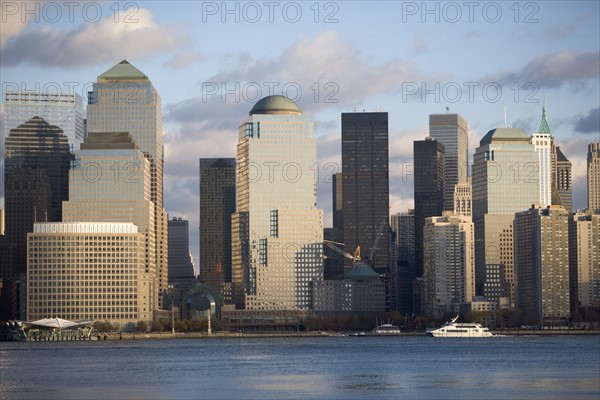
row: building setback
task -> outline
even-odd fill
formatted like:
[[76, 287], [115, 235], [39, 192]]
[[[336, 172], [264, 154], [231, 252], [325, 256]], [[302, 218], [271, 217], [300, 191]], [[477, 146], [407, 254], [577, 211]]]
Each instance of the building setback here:
[[209, 158], [200, 160], [200, 251], [199, 278], [201, 282], [212, 285], [220, 289], [222, 284], [231, 281], [232, 264], [231, 259], [231, 216], [235, 212], [236, 164], [234, 158]]
[[513, 227], [514, 213], [526, 210], [539, 201], [539, 174], [535, 166], [538, 162], [538, 155], [528, 136], [521, 129], [505, 128], [498, 128], [489, 131], [480, 142], [480, 146], [476, 150], [474, 157], [472, 184], [473, 221], [475, 230], [475, 265], [476, 295], [484, 295], [484, 284], [486, 277], [495, 275], [495, 271], [502, 271], [506, 275], [499, 280], [507, 282], [510, 305], [514, 305], [515, 299], [514, 288], [515, 282], [513, 244]]
[[548, 325], [567, 325], [570, 317], [569, 274], [569, 213], [561, 206], [550, 206], [546, 208], [539, 207], [516, 213], [514, 218], [515, 272], [517, 277], [516, 288], [516, 295], [517, 307], [523, 312], [526, 323], [539, 326]]
[[312, 282], [323, 280], [323, 233], [322, 210], [316, 208], [316, 184], [313, 174], [308, 173], [316, 162], [316, 146], [312, 123], [291, 99], [283, 96], [268, 96], [257, 102], [239, 128], [239, 138], [237, 148], [237, 208], [232, 217], [232, 274], [234, 297], [237, 309], [257, 310], [312, 309]]
[[[367, 262], [380, 274], [389, 273], [390, 234], [389, 223], [389, 173], [388, 150], [388, 112], [355, 112], [353, 113], [342, 113], [342, 176], [343, 230], [345, 251], [352, 253], [360, 246], [362, 255], [368, 257], [373, 253], [373, 259]], [[345, 270], [349, 271], [353, 264], [348, 258], [345, 262]], [[378, 238], [377, 249], [372, 248]]]
[[[159, 307], [162, 307], [162, 295], [167, 291], [168, 275], [168, 217], [163, 205], [163, 163], [162, 116], [161, 99], [159, 94], [148, 77], [125, 59], [99, 76], [88, 96], [87, 119], [87, 132], [128, 132], [135, 142], [150, 164], [150, 200], [153, 206], [154, 255], [156, 276], [156, 290], [159, 297]], [[122, 175], [125, 179], [128, 175]]]

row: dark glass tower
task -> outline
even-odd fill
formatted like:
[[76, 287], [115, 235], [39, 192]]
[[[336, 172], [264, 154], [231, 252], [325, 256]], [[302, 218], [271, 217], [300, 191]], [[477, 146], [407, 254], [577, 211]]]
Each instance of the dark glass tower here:
[[[389, 269], [390, 240], [389, 235], [389, 174], [388, 151], [388, 112], [355, 112], [353, 113], [342, 113], [342, 161], [343, 235], [346, 252], [352, 253], [360, 245], [362, 257], [368, 257], [372, 252], [378, 233], [380, 234], [372, 260], [368, 261], [377, 273], [387, 273]], [[351, 266], [351, 260], [345, 259], [347, 271]]]
[[423, 228], [426, 218], [434, 216], [441, 216], [444, 209], [444, 180], [445, 148], [443, 144], [430, 138], [420, 141], [415, 141], [413, 145], [414, 157], [414, 195], [415, 207], [414, 211], [415, 247], [415, 272], [416, 276], [422, 276], [423, 272]]
[[33, 222], [56, 222], [62, 219], [62, 202], [68, 200], [68, 175], [73, 157], [69, 147], [68, 139], [60, 128], [49, 124], [41, 117], [33, 117], [23, 124], [11, 130], [6, 140], [5, 147], [6, 154], [5, 165], [6, 191], [6, 237], [15, 247], [15, 264], [11, 271], [16, 274], [26, 272], [26, 250], [27, 232], [33, 232]]
[[219, 288], [222, 282], [231, 282], [232, 263], [231, 258], [231, 216], [235, 211], [236, 196], [235, 191], [236, 183], [236, 167], [235, 158], [209, 158], [200, 160], [200, 207], [200, 282], [207, 283]]
[[181, 218], [174, 218], [168, 221], [168, 248], [169, 252], [168, 257], [169, 262], [168, 277], [169, 284], [175, 285], [181, 290], [186, 290], [194, 284], [195, 278], [194, 268], [189, 249], [189, 226], [188, 221]]

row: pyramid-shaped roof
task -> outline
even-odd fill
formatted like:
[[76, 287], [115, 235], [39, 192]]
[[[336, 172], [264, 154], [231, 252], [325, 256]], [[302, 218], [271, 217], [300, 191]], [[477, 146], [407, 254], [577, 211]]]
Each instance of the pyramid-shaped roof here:
[[126, 60], [123, 60], [102, 74], [98, 76], [98, 81], [128, 80], [149, 80], [149, 78], [142, 72], [131, 64]]
[[480, 146], [484, 146], [493, 142], [502, 141], [529, 142], [529, 136], [524, 132], [520, 129], [516, 128], [497, 128], [489, 131], [480, 142]]
[[354, 281], [367, 281], [376, 280], [380, 279], [379, 274], [372, 269], [369, 265], [362, 261], [355, 264], [352, 269], [345, 274], [345, 278]]
[[549, 134], [552, 138], [552, 134], [547, 120], [547, 113], [546, 108], [544, 103], [542, 111], [542, 119], [540, 125], [538, 129], [538, 133], [542, 133]]

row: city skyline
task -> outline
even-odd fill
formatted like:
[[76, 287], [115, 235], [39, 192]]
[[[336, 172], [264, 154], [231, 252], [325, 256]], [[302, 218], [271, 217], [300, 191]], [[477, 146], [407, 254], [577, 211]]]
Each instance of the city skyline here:
[[[295, 22], [293, 3], [280, 3], [269, 21], [269, 10], [260, 2], [261, 19], [253, 19], [252, 9], [241, 3], [232, 3], [229, 15], [221, 9], [221, 3], [128, 3], [102, 4], [99, 20], [82, 15], [82, 7], [75, 8], [72, 20], [64, 4], [61, 18], [53, 18], [40, 2], [38, 18], [23, 18], [19, 3], [4, 3], [1, 42], [2, 94], [17, 87], [27, 89], [72, 88], [85, 99], [97, 74], [125, 58], [149, 75], [163, 98], [165, 159], [165, 210], [190, 221], [190, 244], [195, 261], [198, 257], [197, 158], [234, 157], [239, 120], [271, 87], [280, 90], [286, 85], [292, 98], [296, 87], [303, 89], [297, 104], [314, 120], [319, 173], [318, 206], [325, 211], [325, 226], [331, 226], [331, 182], [325, 182], [330, 173], [341, 171], [340, 118], [341, 112], [384, 110], [390, 115], [390, 213], [404, 212], [413, 205], [410, 142], [427, 137], [427, 115], [445, 112], [446, 106], [469, 121], [469, 163], [476, 145], [488, 130], [504, 126], [505, 107], [509, 125], [530, 134], [536, 131], [543, 102], [547, 105], [549, 121], [558, 146], [573, 164], [573, 211], [586, 207], [586, 145], [599, 139], [598, 121], [598, 91], [599, 5], [594, 2], [568, 2], [522, 3], [516, 8], [507, 3], [479, 3], [470, 11], [459, 2], [461, 19], [453, 20], [456, 10], [436, 2], [427, 14], [420, 3], [300, 3], [301, 17]], [[494, 102], [495, 83], [502, 89], [502, 97]], [[473, 100], [468, 99], [469, 82], [475, 82]], [[492, 4], [499, 4], [502, 16], [495, 18]], [[239, 83], [238, 99], [225, 90], [234, 90]], [[492, 83], [486, 98], [481, 86]], [[455, 89], [462, 89], [462, 97], [456, 102]], [[16, 5], [16, 10], [6, 8], [6, 4]], [[208, 31], [214, 40], [204, 40]], [[263, 95], [255, 95], [258, 87]]]

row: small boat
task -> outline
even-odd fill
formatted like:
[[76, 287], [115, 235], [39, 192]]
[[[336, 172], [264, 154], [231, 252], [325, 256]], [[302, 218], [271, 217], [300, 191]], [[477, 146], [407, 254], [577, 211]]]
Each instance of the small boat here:
[[427, 330], [427, 334], [434, 337], [448, 337], [467, 338], [490, 337], [494, 336], [487, 327], [483, 327], [480, 323], [460, 323], [456, 322], [459, 317], [458, 315], [450, 321], [445, 323], [439, 328]]
[[379, 335], [398, 335], [402, 332], [398, 326], [390, 324], [381, 324], [383, 325], [378, 325], [373, 331], [374, 334]]

